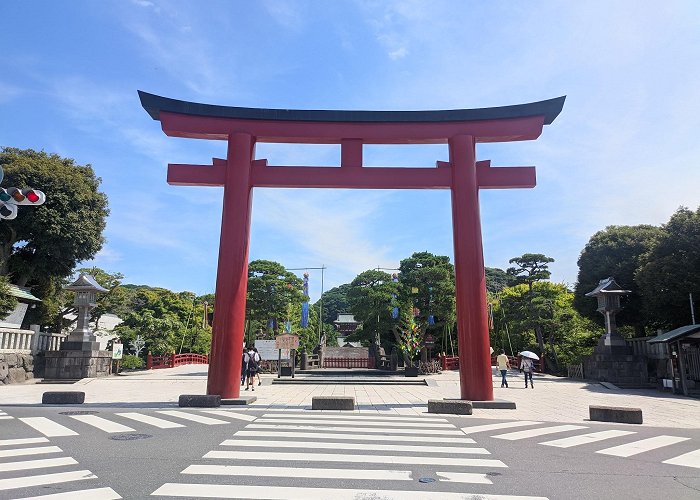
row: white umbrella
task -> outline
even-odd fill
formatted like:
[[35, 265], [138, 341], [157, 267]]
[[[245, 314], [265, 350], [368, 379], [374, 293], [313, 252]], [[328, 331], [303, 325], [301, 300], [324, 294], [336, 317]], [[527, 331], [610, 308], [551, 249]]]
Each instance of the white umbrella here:
[[519, 353], [520, 356], [528, 358], [535, 360], [539, 360], [540, 358], [534, 353], [530, 351], [523, 351]]

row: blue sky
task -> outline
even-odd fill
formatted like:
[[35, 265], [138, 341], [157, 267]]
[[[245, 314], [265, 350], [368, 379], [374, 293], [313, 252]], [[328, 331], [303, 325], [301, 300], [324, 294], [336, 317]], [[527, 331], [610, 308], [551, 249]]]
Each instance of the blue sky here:
[[[508, 259], [530, 251], [554, 257], [552, 280], [574, 284], [577, 257], [592, 234], [610, 224], [661, 224], [681, 205], [697, 208], [700, 197], [700, 6], [697, 2], [506, 2], [350, 0], [326, 1], [41, 1], [0, 1], [0, 145], [45, 150], [92, 164], [109, 198], [111, 211], [105, 234], [107, 243], [91, 264], [126, 275], [125, 282], [205, 293], [214, 291], [221, 215], [222, 188], [176, 187], [165, 183], [167, 163], [208, 163], [212, 156], [225, 157], [225, 142], [167, 138], [139, 105], [136, 89], [183, 100], [246, 107], [391, 110], [476, 108], [529, 102], [568, 95], [562, 114], [536, 141], [478, 146], [477, 159], [491, 159], [494, 166], [536, 165], [538, 180], [536, 189], [481, 191], [481, 212], [486, 266], [506, 268]], [[325, 289], [350, 281], [359, 272], [376, 267], [392, 268], [416, 250], [452, 255], [451, 213], [448, 191], [254, 190], [250, 258], [277, 260], [289, 268], [326, 266]], [[258, 145], [257, 156], [276, 164], [338, 165], [340, 149], [330, 146]], [[447, 146], [365, 148], [366, 164], [426, 166], [447, 158]], [[311, 271], [311, 296], [315, 300], [320, 292], [320, 273]]]

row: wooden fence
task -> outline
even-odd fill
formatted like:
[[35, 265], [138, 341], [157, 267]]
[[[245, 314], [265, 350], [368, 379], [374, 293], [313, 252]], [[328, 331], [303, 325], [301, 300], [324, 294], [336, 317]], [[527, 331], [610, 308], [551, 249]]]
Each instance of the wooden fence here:
[[147, 369], [151, 369], [170, 368], [182, 365], [193, 364], [208, 364], [208, 356], [194, 353], [172, 354], [158, 356], [154, 356], [149, 353], [147, 356]]
[[323, 357], [323, 368], [374, 368], [375, 364], [374, 358], [347, 358], [327, 357]]

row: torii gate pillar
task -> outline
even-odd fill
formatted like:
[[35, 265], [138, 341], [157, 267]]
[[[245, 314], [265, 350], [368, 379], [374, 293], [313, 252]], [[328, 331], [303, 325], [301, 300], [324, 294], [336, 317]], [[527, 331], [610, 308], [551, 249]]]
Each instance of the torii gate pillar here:
[[458, 343], [460, 366], [460, 386], [461, 398], [479, 401], [493, 400], [493, 387], [491, 381], [490, 348], [488, 322], [487, 318], [485, 276], [478, 196], [479, 192], [475, 156], [475, 144], [472, 136], [460, 135], [448, 140], [452, 177], [451, 195], [454, 255]]

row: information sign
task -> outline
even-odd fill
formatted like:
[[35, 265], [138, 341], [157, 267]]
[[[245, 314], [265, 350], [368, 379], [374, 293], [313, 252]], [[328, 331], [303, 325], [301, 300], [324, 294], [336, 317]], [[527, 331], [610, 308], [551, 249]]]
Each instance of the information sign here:
[[122, 359], [123, 355], [123, 344], [113, 344], [112, 357], [112, 359], [117, 360], [118, 360]]

